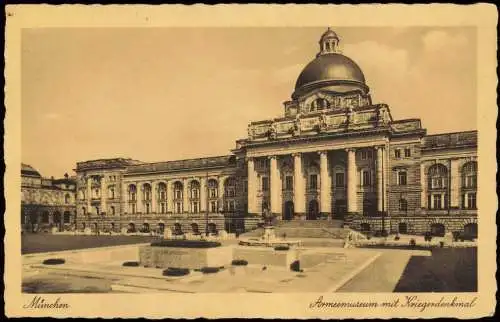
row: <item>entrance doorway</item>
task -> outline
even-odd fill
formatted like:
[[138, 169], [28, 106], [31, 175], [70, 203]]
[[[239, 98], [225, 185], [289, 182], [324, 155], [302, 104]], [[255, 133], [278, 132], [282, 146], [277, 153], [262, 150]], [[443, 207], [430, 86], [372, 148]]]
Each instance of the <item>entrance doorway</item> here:
[[478, 236], [478, 228], [476, 223], [471, 223], [464, 225], [464, 234], [467, 235], [471, 236], [473, 238], [477, 238]]
[[291, 220], [293, 219], [294, 211], [294, 205], [293, 201], [286, 201], [284, 205], [283, 220]]
[[319, 205], [318, 204], [317, 200], [311, 200], [309, 203], [307, 218], [307, 220], [316, 220], [318, 216]]
[[435, 223], [431, 225], [431, 235], [434, 236], [443, 237], [445, 234], [445, 227], [443, 224], [439, 223]]

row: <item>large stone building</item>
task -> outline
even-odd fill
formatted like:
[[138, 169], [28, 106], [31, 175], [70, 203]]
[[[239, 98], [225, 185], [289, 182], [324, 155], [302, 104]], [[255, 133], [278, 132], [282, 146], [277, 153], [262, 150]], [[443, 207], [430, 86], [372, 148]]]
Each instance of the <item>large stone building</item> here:
[[55, 226], [59, 230], [68, 230], [74, 228], [76, 215], [75, 208], [75, 192], [76, 186], [74, 178], [70, 178], [67, 174], [62, 179], [47, 178], [43, 178], [39, 172], [31, 166], [26, 164], [21, 164], [21, 223], [23, 231], [31, 232], [40, 231], [48, 231]]
[[247, 229], [256, 225], [264, 213], [271, 213], [279, 220], [337, 220], [361, 230], [386, 230], [412, 233], [458, 231], [477, 233], [477, 131], [428, 135], [420, 119], [393, 120], [389, 105], [372, 102], [369, 86], [360, 67], [352, 60], [339, 52], [339, 37], [329, 28], [320, 38], [318, 55], [300, 72], [290, 101], [285, 101], [283, 117], [253, 122], [248, 125], [248, 137], [236, 141], [236, 148], [226, 156], [154, 163], [146, 163], [123, 159], [97, 160], [77, 163], [77, 219], [81, 228], [87, 225], [102, 229], [160, 229], [188, 230]]

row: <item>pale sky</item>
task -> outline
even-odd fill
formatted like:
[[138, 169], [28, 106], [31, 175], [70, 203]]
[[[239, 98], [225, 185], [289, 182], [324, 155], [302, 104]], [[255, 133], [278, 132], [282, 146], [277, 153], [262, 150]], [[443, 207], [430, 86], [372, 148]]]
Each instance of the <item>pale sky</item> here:
[[[278, 117], [284, 113], [282, 102], [289, 100], [300, 71], [317, 54], [319, 38], [327, 26], [318, 28], [153, 28], [23, 29], [22, 37], [22, 160], [36, 168], [45, 176], [61, 177], [66, 171], [72, 176], [76, 162], [100, 158], [127, 157], [150, 162], [228, 154], [235, 145], [235, 140], [246, 136], [248, 122]], [[341, 38], [340, 46], [344, 54], [356, 61], [363, 71], [374, 103], [388, 103], [394, 119], [419, 118], [429, 134], [470, 130], [476, 129], [476, 28], [350, 28], [330, 26]]]

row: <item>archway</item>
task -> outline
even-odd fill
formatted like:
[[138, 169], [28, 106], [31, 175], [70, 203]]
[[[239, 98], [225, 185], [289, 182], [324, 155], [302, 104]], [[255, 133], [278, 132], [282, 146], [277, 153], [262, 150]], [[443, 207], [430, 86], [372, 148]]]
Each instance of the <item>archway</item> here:
[[363, 232], [370, 232], [371, 230], [370, 224], [368, 223], [361, 223], [360, 226], [360, 230]]
[[61, 213], [57, 211], [53, 213], [53, 219], [54, 223], [58, 230], [58, 231], [62, 231], [63, 224], [62, 219]]
[[217, 234], [217, 230], [216, 225], [215, 223], [209, 223], [208, 226], [208, 230], [209, 234]]
[[471, 236], [472, 238], [476, 238], [477, 240], [478, 234], [478, 230], [477, 223], [470, 223], [465, 225], [464, 226], [464, 234], [467, 235]]
[[196, 223], [192, 223], [191, 226], [192, 231], [194, 235], [200, 235], [199, 228], [198, 224]]
[[401, 234], [407, 234], [408, 229], [407, 228], [407, 224], [405, 223], [399, 223], [398, 226], [398, 232]]
[[307, 218], [307, 220], [316, 220], [318, 216], [319, 205], [317, 200], [311, 200], [309, 203]]
[[142, 230], [141, 232], [145, 233], [149, 233], [150, 231], [150, 227], [149, 223], [143, 223]]
[[432, 236], [436, 236], [443, 237], [445, 233], [445, 227], [443, 224], [439, 223], [433, 223], [435, 224], [431, 224], [431, 234]]
[[133, 223], [129, 223], [128, 226], [127, 233], [132, 233], [136, 232], [135, 224]]
[[286, 201], [284, 205], [283, 220], [292, 220], [294, 213], [294, 205], [293, 201]]
[[174, 229], [173, 234], [176, 235], [183, 235], [183, 233], [182, 228], [180, 223], [175, 223], [174, 225]]

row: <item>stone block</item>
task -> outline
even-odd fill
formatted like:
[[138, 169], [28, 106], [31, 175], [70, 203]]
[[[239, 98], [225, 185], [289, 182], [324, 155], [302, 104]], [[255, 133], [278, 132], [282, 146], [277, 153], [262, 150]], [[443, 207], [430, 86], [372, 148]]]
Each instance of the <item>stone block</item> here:
[[231, 246], [223, 246], [211, 248], [191, 248], [169, 247], [156, 247], [147, 245], [139, 248], [139, 261], [141, 266], [145, 266], [163, 268], [173, 267], [195, 269], [199, 269], [203, 267], [217, 267], [226, 266], [231, 263], [233, 254]]

